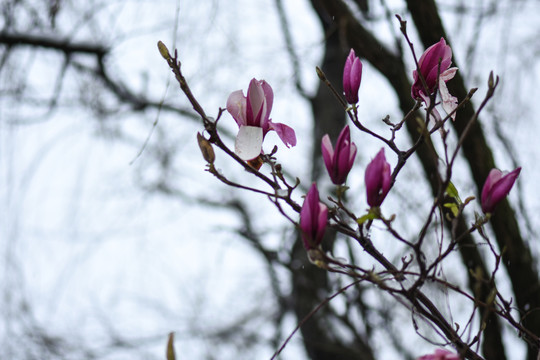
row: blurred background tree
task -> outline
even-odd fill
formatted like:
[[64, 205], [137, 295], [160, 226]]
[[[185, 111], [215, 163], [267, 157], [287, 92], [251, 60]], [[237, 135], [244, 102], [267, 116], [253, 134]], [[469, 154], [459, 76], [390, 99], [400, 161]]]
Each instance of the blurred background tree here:
[[[540, 290], [535, 227], [539, 205], [534, 193], [537, 124], [532, 120], [539, 76], [538, 1], [449, 1], [321, 0], [301, 1], [124, 1], [6, 0], [1, 3], [0, 60], [0, 157], [2, 205], [0, 227], [3, 264], [2, 275], [0, 354], [9, 359], [102, 358], [162, 358], [168, 331], [176, 331], [180, 358], [235, 359], [269, 358], [300, 320], [347, 281], [311, 266], [294, 229], [256, 196], [228, 190], [204, 172], [194, 135], [202, 126], [171, 77], [156, 48], [157, 39], [178, 48], [189, 83], [207, 111], [217, 113], [231, 91], [246, 87], [251, 77], [264, 78], [273, 86], [275, 95], [273, 119], [295, 127], [299, 141], [297, 148], [277, 153], [285, 169], [301, 179], [304, 192], [313, 180], [325, 183], [319, 143], [325, 133], [335, 140], [347, 118], [327, 87], [317, 79], [314, 68], [319, 65], [339, 90], [345, 58], [352, 47], [365, 64], [359, 104], [360, 117], [374, 129], [385, 132], [384, 117], [397, 122], [415, 105], [410, 93], [414, 62], [393, 14], [407, 20], [417, 55], [444, 36], [453, 49], [458, 75], [448, 83], [450, 92], [462, 100], [472, 86], [483, 92], [490, 69], [502, 78], [495, 99], [472, 128], [456, 169], [454, 182], [462, 194], [478, 195], [490, 169], [524, 167], [518, 191], [497, 209], [488, 229], [503, 255], [503, 264], [497, 274], [497, 288], [512, 300], [515, 315], [531, 333], [540, 334]], [[357, 285], [312, 316], [280, 358], [337, 359], [416, 358], [434, 347], [414, 332], [434, 342], [441, 341], [426, 324], [372, 287]], [[386, 204], [385, 213], [398, 213], [397, 224], [404, 233], [413, 236], [439, 188], [434, 175], [439, 165], [426, 149], [420, 149]], [[494, 264], [481, 240], [473, 235], [465, 239], [444, 275], [482, 301], [495, 285], [489, 281]], [[481, 307], [470, 329], [487, 326], [478, 344], [485, 359], [537, 359], [538, 346], [526, 346], [517, 333]], [[364, 209], [362, 171], [381, 145], [365, 135], [353, 134], [360, 152], [348, 184], [351, 206]], [[433, 297], [457, 324], [466, 324], [470, 313], [464, 302], [433, 284]], [[346, 239], [330, 233], [323, 242], [337, 254], [359, 262], [371, 260]], [[397, 264], [407, 253], [379, 230], [372, 237]], [[454, 141], [463, 132], [478, 103], [474, 102], [460, 111], [450, 133]], [[240, 182], [247, 175], [228, 164], [218, 152], [216, 165]], [[236, 124], [222, 119], [224, 135], [231, 141]], [[415, 122], [407, 122], [407, 131], [414, 139], [417, 133]], [[462, 232], [474, 219], [462, 218], [457, 232]], [[411, 140], [403, 134], [398, 140], [405, 145]]]

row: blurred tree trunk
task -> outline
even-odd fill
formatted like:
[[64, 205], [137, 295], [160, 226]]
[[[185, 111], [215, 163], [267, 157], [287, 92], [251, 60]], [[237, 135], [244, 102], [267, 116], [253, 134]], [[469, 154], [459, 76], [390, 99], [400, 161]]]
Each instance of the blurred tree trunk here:
[[[333, 330], [331, 314], [324, 308], [308, 320], [301, 329], [305, 349], [311, 359], [318, 360], [350, 359], [367, 360], [375, 360], [373, 352], [367, 340], [359, 338], [354, 342], [346, 342]], [[291, 273], [293, 286], [293, 301], [295, 314], [300, 321], [326, 297], [332, 295], [327, 271], [320, 269], [309, 262], [302, 241], [298, 237], [293, 250], [294, 267]], [[324, 174], [325, 170], [322, 162], [321, 147], [321, 140], [324, 134], [329, 134], [334, 141], [345, 124], [345, 117], [343, 109], [326, 86], [321, 81], [315, 96], [310, 99], [314, 117], [314, 130], [312, 140], [312, 179], [317, 180]], [[340, 84], [346, 55], [340, 43], [339, 35], [335, 26], [327, 14], [317, 11], [326, 38], [323, 62], [320, 67], [333, 84]], [[328, 230], [323, 243], [329, 250], [337, 233]]]

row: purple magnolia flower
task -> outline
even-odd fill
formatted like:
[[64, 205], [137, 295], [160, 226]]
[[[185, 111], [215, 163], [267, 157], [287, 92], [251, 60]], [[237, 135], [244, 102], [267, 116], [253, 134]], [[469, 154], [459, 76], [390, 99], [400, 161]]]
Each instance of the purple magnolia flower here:
[[482, 190], [481, 199], [481, 205], [483, 213], [492, 213], [499, 202], [507, 196], [514, 184], [521, 171], [521, 167], [519, 167], [511, 172], [503, 172], [497, 169], [492, 169], [489, 173]]
[[300, 214], [300, 226], [302, 233], [302, 238], [306, 251], [318, 247], [322, 240], [325, 230], [327, 222], [328, 212], [327, 206], [320, 202], [318, 190], [316, 185], [314, 182], [306, 195]]
[[358, 93], [361, 81], [362, 73], [362, 64], [359, 58], [355, 54], [354, 50], [351, 49], [345, 63], [343, 75], [343, 88], [346, 100], [350, 104], [355, 104], [359, 101]]
[[460, 356], [447, 350], [441, 349], [436, 349], [435, 353], [427, 355], [422, 356], [417, 360], [460, 360]]
[[294, 130], [290, 127], [284, 124], [278, 123], [273, 123], [270, 118], [270, 114], [273, 103], [273, 91], [269, 84], [263, 80], [252, 79], [249, 85], [246, 98], [243, 94], [242, 90], [235, 91], [229, 95], [227, 102], [227, 110], [233, 116], [239, 127], [239, 132], [236, 139], [235, 146], [235, 153], [244, 160], [250, 160], [255, 158], [262, 152], [262, 143], [266, 134], [273, 129], [287, 147], [296, 145], [296, 138]]
[[356, 145], [350, 140], [350, 130], [347, 124], [341, 132], [337, 140], [335, 151], [334, 150], [328, 134], [327, 134], [322, 138], [321, 147], [324, 162], [330, 177], [334, 184], [339, 185], [344, 183], [353, 165], [357, 150]]
[[380, 206], [391, 188], [391, 171], [389, 163], [386, 161], [384, 153], [384, 148], [382, 148], [373, 160], [368, 165], [365, 171], [365, 183], [367, 195], [367, 202], [372, 207], [376, 207]]
[[[413, 73], [414, 82], [411, 88], [411, 94], [414, 99], [420, 98], [426, 104], [426, 108], [430, 106], [430, 95], [434, 93], [437, 89], [437, 82], [439, 87], [439, 92], [441, 96], [443, 109], [450, 114], [457, 106], [457, 98], [451, 95], [447, 89], [446, 82], [453, 78], [457, 70], [456, 67], [449, 68], [452, 61], [452, 50], [446, 43], [445, 39], [441, 38], [439, 42], [429, 47], [422, 55], [419, 60], [419, 69], [425, 80], [427, 87], [427, 92], [416, 69]], [[438, 112], [434, 109], [434, 114], [436, 118], [440, 119]], [[452, 118], [455, 119], [455, 112]], [[439, 73], [439, 79], [436, 78]]]

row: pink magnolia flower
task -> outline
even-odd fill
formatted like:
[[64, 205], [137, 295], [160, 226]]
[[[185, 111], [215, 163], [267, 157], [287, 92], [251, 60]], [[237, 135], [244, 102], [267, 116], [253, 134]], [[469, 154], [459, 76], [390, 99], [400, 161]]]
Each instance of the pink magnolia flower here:
[[345, 63], [343, 75], [343, 88], [346, 100], [350, 104], [355, 104], [359, 101], [358, 93], [361, 81], [362, 73], [362, 64], [359, 58], [355, 54], [354, 50], [351, 49]]
[[514, 184], [521, 171], [521, 166], [510, 172], [503, 172], [497, 169], [492, 169], [489, 173], [482, 190], [481, 197], [481, 205], [483, 213], [492, 213], [498, 203], [507, 196]]
[[[437, 89], [437, 83], [441, 97], [443, 109], [449, 114], [457, 108], [457, 98], [451, 95], [447, 89], [446, 82], [453, 78], [457, 71], [457, 67], [450, 68], [452, 56], [452, 50], [446, 43], [445, 39], [441, 38], [439, 42], [429, 47], [422, 55], [419, 60], [419, 69], [425, 80], [427, 89], [424, 86], [416, 69], [413, 72], [414, 83], [411, 88], [411, 94], [414, 99], [420, 98], [426, 104], [426, 108], [430, 106], [430, 97]], [[440, 120], [440, 116], [435, 108], [433, 110], [434, 116]], [[455, 121], [455, 112], [451, 118]], [[437, 79], [437, 74], [440, 77]]]
[[321, 147], [324, 162], [330, 177], [334, 184], [339, 185], [344, 183], [353, 165], [357, 150], [356, 145], [352, 142], [351, 142], [349, 126], [347, 124], [341, 132], [337, 140], [335, 151], [334, 150], [328, 134], [327, 134], [322, 138]]
[[318, 247], [322, 240], [327, 223], [328, 211], [327, 206], [320, 202], [318, 190], [316, 185], [314, 182], [306, 195], [300, 214], [300, 226], [302, 233], [301, 235], [306, 251]]
[[422, 356], [417, 360], [460, 360], [460, 356], [447, 350], [443, 349], [436, 349], [435, 353], [427, 355]]
[[384, 153], [384, 148], [382, 148], [373, 160], [368, 165], [365, 172], [365, 183], [367, 195], [367, 202], [372, 207], [376, 207], [380, 206], [391, 188], [391, 171], [389, 163], [386, 161]]
[[244, 160], [250, 160], [255, 158], [262, 152], [262, 143], [266, 135], [269, 131], [274, 130], [287, 147], [296, 145], [296, 138], [294, 130], [290, 127], [284, 124], [278, 123], [273, 123], [270, 118], [270, 114], [273, 103], [273, 91], [269, 84], [263, 80], [252, 79], [249, 85], [246, 98], [243, 94], [242, 90], [235, 91], [229, 95], [227, 102], [227, 110], [233, 116], [239, 127], [239, 132], [236, 139], [235, 146], [235, 153]]

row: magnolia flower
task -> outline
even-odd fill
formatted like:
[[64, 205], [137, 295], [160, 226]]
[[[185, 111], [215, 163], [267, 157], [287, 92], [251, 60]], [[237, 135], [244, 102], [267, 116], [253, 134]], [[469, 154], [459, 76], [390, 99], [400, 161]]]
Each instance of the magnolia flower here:
[[306, 195], [300, 214], [300, 227], [302, 232], [301, 236], [306, 250], [317, 248], [321, 242], [324, 234], [327, 223], [328, 211], [327, 206], [320, 202], [318, 190], [316, 185], [314, 182]]
[[[420, 98], [426, 105], [426, 107], [430, 107], [430, 97], [437, 89], [437, 83], [439, 88], [439, 92], [441, 96], [442, 104], [443, 109], [449, 114], [453, 112], [457, 107], [457, 98], [451, 95], [447, 89], [446, 82], [453, 78], [457, 70], [457, 67], [450, 67], [452, 56], [452, 50], [446, 43], [445, 39], [441, 38], [439, 42], [429, 47], [422, 55], [419, 60], [418, 65], [420, 72], [424, 78], [427, 88], [426, 89], [416, 69], [413, 72], [414, 83], [411, 88], [411, 94], [414, 99]], [[440, 116], [437, 110], [433, 108], [433, 115], [440, 121]], [[451, 117], [455, 121], [455, 112]], [[440, 77], [437, 79], [437, 74]]]
[[365, 183], [367, 195], [367, 202], [372, 207], [376, 207], [380, 206], [391, 188], [391, 171], [389, 163], [386, 161], [384, 153], [384, 148], [382, 148], [373, 160], [368, 165], [365, 172]]
[[482, 211], [485, 213], [492, 213], [498, 203], [507, 196], [514, 184], [521, 171], [521, 167], [519, 167], [511, 172], [503, 172], [497, 169], [492, 169], [489, 173], [482, 190], [481, 197], [481, 201]]
[[334, 150], [328, 134], [327, 134], [322, 138], [321, 147], [324, 162], [332, 182], [337, 185], [343, 184], [346, 180], [347, 176], [353, 165], [357, 150], [356, 145], [350, 140], [350, 130], [347, 124], [341, 132], [337, 140], [335, 151]]
[[274, 130], [287, 147], [296, 145], [296, 138], [294, 130], [289, 126], [279, 123], [273, 123], [270, 118], [270, 114], [273, 103], [273, 91], [269, 84], [263, 80], [252, 79], [249, 85], [246, 98], [243, 94], [242, 90], [235, 91], [229, 95], [227, 102], [227, 110], [233, 117], [239, 126], [239, 130], [235, 144], [235, 152], [242, 160], [250, 160], [255, 158], [262, 152], [262, 145], [264, 138], [269, 131]]
[[359, 101], [358, 93], [361, 81], [362, 73], [362, 64], [359, 58], [355, 54], [354, 50], [351, 49], [345, 63], [343, 75], [343, 88], [346, 100], [350, 104], [355, 104]]
[[425, 355], [417, 359], [420, 360], [460, 360], [460, 356], [447, 350], [441, 349], [437, 349], [434, 354]]

